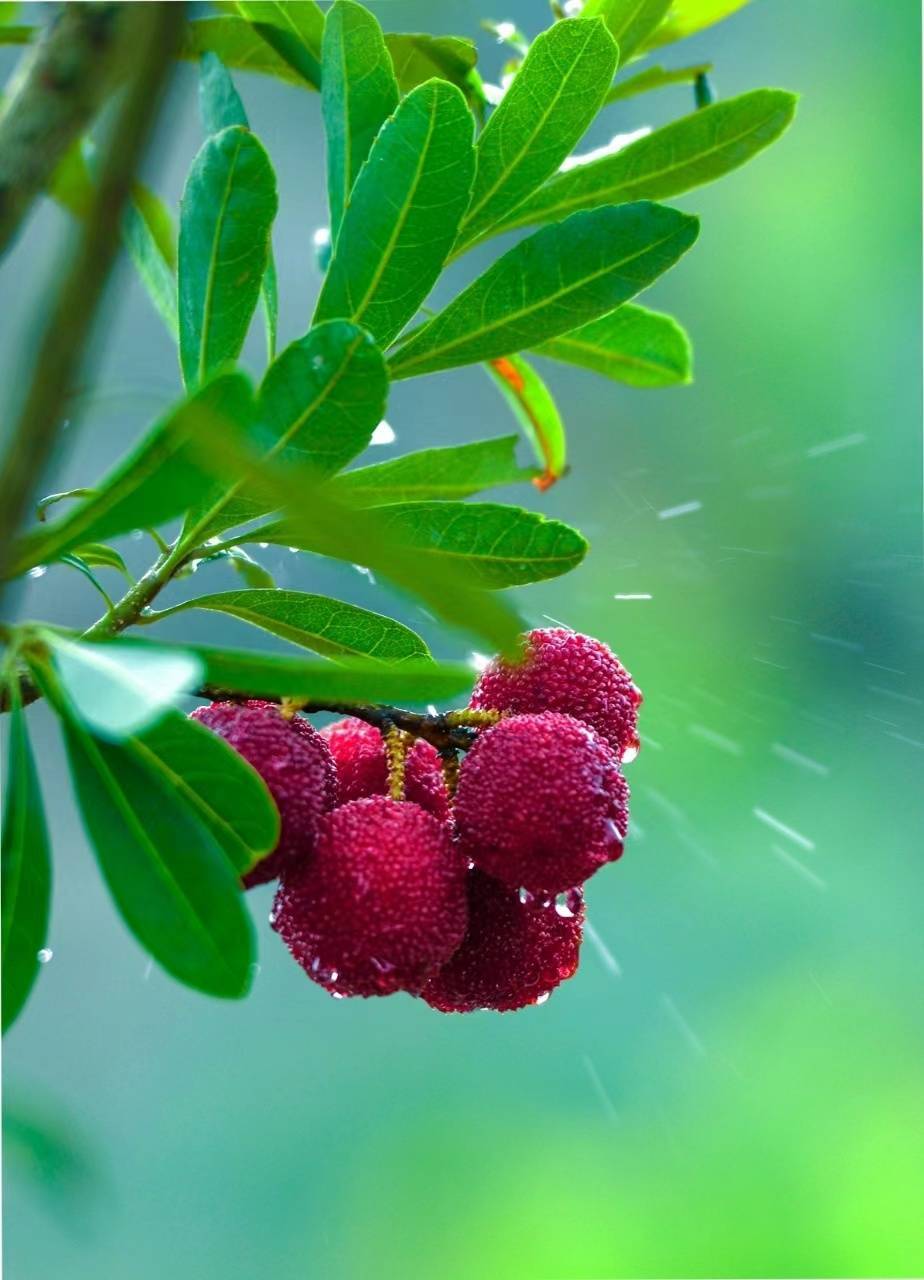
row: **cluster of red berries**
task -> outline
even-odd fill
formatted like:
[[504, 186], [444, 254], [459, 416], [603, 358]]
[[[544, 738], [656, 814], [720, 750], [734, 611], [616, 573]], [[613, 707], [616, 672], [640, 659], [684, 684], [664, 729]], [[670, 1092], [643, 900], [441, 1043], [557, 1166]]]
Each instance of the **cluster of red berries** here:
[[403, 800], [390, 798], [387, 749], [378, 727], [349, 718], [317, 732], [302, 718], [286, 718], [274, 704], [217, 702], [192, 714], [221, 735], [262, 775], [281, 813], [278, 847], [245, 877], [247, 887], [279, 878], [271, 922], [307, 975], [336, 996], [373, 996], [408, 991], [442, 1012], [516, 1009], [539, 1001], [577, 970], [584, 915], [582, 885], [599, 867], [621, 856], [628, 823], [628, 790], [620, 766], [638, 751], [637, 714], [642, 695], [611, 651], [598, 640], [559, 628], [530, 632], [520, 662], [492, 661], [475, 686], [469, 710], [501, 712], [498, 721], [479, 730], [459, 769], [456, 795], [450, 796], [440, 755], [430, 743], [418, 738], [404, 761]]

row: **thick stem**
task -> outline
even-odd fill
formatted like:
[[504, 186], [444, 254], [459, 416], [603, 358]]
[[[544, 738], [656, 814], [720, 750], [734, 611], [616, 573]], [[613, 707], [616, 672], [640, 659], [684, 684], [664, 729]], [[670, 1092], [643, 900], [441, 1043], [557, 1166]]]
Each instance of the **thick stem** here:
[[38, 345], [31, 383], [0, 470], [0, 580], [9, 566], [13, 537], [32, 499], [34, 487], [51, 454], [71, 390], [92, 332], [94, 319], [120, 243], [119, 224], [139, 159], [157, 114], [157, 106], [179, 38], [184, 12], [183, 4], [151, 3], [134, 5], [125, 19], [125, 38], [133, 37], [136, 71], [129, 84], [109, 142], [89, 216], [81, 226], [72, 259], [55, 298]]

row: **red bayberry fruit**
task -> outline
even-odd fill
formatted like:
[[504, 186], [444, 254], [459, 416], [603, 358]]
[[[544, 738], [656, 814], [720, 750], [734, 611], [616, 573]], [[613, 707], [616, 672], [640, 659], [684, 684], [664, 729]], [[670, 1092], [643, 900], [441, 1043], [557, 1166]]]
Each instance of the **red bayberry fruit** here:
[[564, 902], [533, 897], [503, 884], [476, 869], [469, 874], [469, 924], [462, 944], [446, 965], [427, 983], [420, 995], [440, 1012], [471, 1012], [478, 1009], [509, 1011], [540, 1002], [550, 991], [577, 972], [584, 914], [583, 898], [579, 889], [571, 891]]
[[594, 638], [561, 628], [533, 630], [526, 636], [523, 659], [514, 664], [497, 657], [483, 672], [475, 687], [470, 704], [473, 709], [490, 709], [528, 714], [557, 711], [587, 722], [611, 744], [620, 760], [629, 760], [638, 752], [637, 715], [642, 696], [629, 674], [607, 646]]
[[609, 745], [585, 723], [554, 711], [537, 715], [511, 716], [481, 734], [462, 763], [454, 808], [457, 829], [464, 851], [483, 870], [512, 887], [553, 894], [582, 883], [602, 865], [621, 856], [628, 820], [628, 789]]
[[[320, 730], [330, 749], [337, 769], [339, 801], [342, 805], [355, 799], [388, 794], [388, 772], [386, 755], [382, 735], [376, 727], [351, 716]], [[449, 811], [448, 798], [438, 753], [430, 743], [418, 738], [408, 754], [405, 775], [405, 797], [441, 821], [447, 821]]]
[[416, 804], [378, 796], [349, 802], [323, 819], [312, 859], [285, 872], [273, 906], [272, 924], [308, 976], [336, 995], [378, 996], [406, 990], [416, 993], [457, 948], [466, 930], [465, 864], [444, 826]]
[[247, 888], [275, 879], [285, 867], [309, 854], [312, 850], [321, 818], [336, 803], [336, 775], [332, 758], [326, 743], [307, 721], [299, 717], [285, 718], [274, 703], [253, 700], [242, 703], [219, 701], [192, 711], [192, 717], [223, 737], [260, 775], [266, 784], [280, 813], [280, 837], [275, 849], [242, 878]]

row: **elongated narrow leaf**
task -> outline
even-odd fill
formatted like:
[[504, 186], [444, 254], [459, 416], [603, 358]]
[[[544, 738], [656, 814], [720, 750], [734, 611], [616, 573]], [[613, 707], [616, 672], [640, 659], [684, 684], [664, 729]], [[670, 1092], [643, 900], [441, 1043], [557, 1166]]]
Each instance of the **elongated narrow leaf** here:
[[436, 36], [424, 33], [387, 33], [385, 39], [401, 93], [407, 93], [434, 77], [444, 79], [460, 88], [469, 97], [476, 96], [473, 91], [472, 76], [477, 60], [477, 47], [471, 40], [452, 36]]
[[122, 574], [129, 582], [133, 581], [122, 556], [113, 547], [100, 543], [89, 543], [76, 548], [75, 553], [86, 563], [94, 567], [102, 567], [111, 568]]
[[2, 1026], [4, 1033], [15, 1020], [26, 1002], [39, 970], [38, 952], [45, 946], [50, 912], [51, 872], [50, 849], [39, 782], [22, 709], [14, 694], [7, 751], [8, 757], [2, 831], [2, 875], [0, 879], [0, 899], [2, 911]]
[[[313, 327], [305, 337], [289, 345], [271, 365], [260, 388], [257, 409], [259, 427], [253, 442], [262, 457], [310, 466], [314, 482], [337, 471], [365, 448], [384, 412], [388, 383], [383, 357], [364, 331], [344, 321], [333, 321]], [[203, 491], [189, 516], [184, 536], [198, 538], [253, 518], [273, 509], [242, 480], [230, 486], [223, 484]]]
[[236, 358], [242, 348], [257, 301], [268, 258], [269, 233], [277, 208], [275, 177], [264, 148], [252, 134], [237, 125], [208, 139], [195, 159], [181, 201], [179, 271], [180, 355], [186, 384], [199, 384], [216, 366]]
[[325, 15], [315, 0], [253, 0], [238, 0], [237, 11], [250, 21], [257, 33], [306, 84], [314, 88], [320, 87], [321, 79], [320, 54]]
[[60, 711], [72, 778], [83, 822], [108, 887], [121, 916], [141, 944], [167, 972], [185, 984], [215, 996], [235, 998], [245, 995], [250, 984], [254, 947], [252, 928], [244, 906], [235, 868], [217, 839], [175, 788], [172, 777], [153, 761], [142, 762], [127, 746], [98, 739], [85, 730], [62, 703]]
[[459, 248], [473, 241], [510, 212], [554, 173], [582, 136], [595, 115], [612, 80], [618, 60], [618, 50], [602, 21], [589, 22], [575, 19], [560, 21], [536, 39], [512, 84], [478, 140], [476, 173], [471, 201], [459, 231]]
[[567, 458], [565, 430], [554, 398], [543, 380], [533, 367], [520, 355], [509, 355], [489, 362], [486, 367], [524, 431], [542, 468], [542, 473], [533, 481], [540, 490], [548, 489], [565, 473]]
[[214, 611], [238, 618], [281, 638], [331, 658], [364, 657], [392, 663], [429, 657], [429, 651], [423, 640], [407, 627], [385, 616], [328, 597], [281, 589], [257, 589], [223, 592], [195, 598], [167, 611], [171, 613], [194, 609]]
[[581, 13], [582, 18], [603, 17], [610, 32], [619, 45], [621, 64], [625, 64], [633, 55], [652, 35], [661, 24], [671, 6], [671, 0], [587, 0]]
[[74, 709], [93, 732], [113, 739], [124, 738], [155, 722], [174, 705], [178, 695], [192, 691], [201, 683], [202, 669], [196, 659], [179, 649], [148, 647], [141, 651], [117, 641], [107, 645], [79, 643], [50, 632], [48, 637], [59, 682]]
[[140, 278], [150, 298], [172, 337], [177, 341], [179, 332], [177, 286], [175, 273], [164, 256], [150, 225], [136, 205], [128, 204], [123, 217], [123, 239]]
[[463, 499], [486, 489], [533, 479], [537, 472], [533, 469], [519, 467], [515, 459], [516, 435], [464, 445], [429, 449], [348, 472], [332, 481], [331, 491], [338, 497], [357, 506], [369, 507], [413, 500]]
[[170, 711], [154, 725], [124, 741], [125, 748], [139, 763], [151, 769], [182, 799], [220, 845], [238, 874], [243, 875], [263, 856], [272, 851], [278, 841], [280, 824], [278, 812], [263, 780], [249, 764], [219, 736], [179, 712]]
[[634, 75], [619, 80], [607, 93], [604, 100], [605, 104], [624, 99], [667, 86], [675, 84], [693, 84], [699, 76], [707, 74], [713, 67], [709, 62], [680, 68], [666, 68], [659, 66], [648, 67]]
[[[259, 496], [267, 510], [284, 510], [292, 534], [284, 545], [295, 545], [359, 565], [364, 565], [420, 599], [439, 617], [509, 655], [515, 653], [522, 622], [510, 604], [472, 586], [469, 579], [446, 564], [432, 566], [413, 549], [390, 535], [377, 511], [364, 511], [336, 499], [312, 469], [294, 462], [281, 469], [273, 460], [258, 456], [245, 442], [213, 420], [204, 424], [198, 443], [210, 462], [214, 456], [232, 478], [244, 476], [251, 491]], [[265, 525], [235, 539], [238, 543], [268, 541]]]
[[698, 219], [663, 206], [642, 202], [578, 213], [521, 241], [441, 312], [398, 349], [391, 361], [392, 378], [404, 378], [436, 370], [509, 355], [609, 312], [651, 284], [691, 246], [698, 232]]
[[646, 43], [646, 48], [656, 48], [691, 36], [731, 16], [746, 5], [750, 0], [673, 0], [665, 22], [655, 30]]
[[524, 584], [558, 576], [576, 567], [586, 555], [587, 543], [577, 531], [558, 521], [517, 507], [487, 503], [419, 502], [378, 509], [387, 529], [434, 563], [452, 563], [487, 590]]
[[198, 500], [208, 485], [208, 460], [200, 449], [192, 457], [188, 444], [207, 419], [233, 423], [249, 421], [253, 415], [252, 391], [246, 378], [240, 374], [222, 375], [175, 406], [151, 430], [140, 443], [101, 483], [94, 493], [57, 522], [43, 524], [20, 539], [15, 551], [11, 576], [15, 576], [36, 565], [53, 559], [85, 542], [105, 539], [140, 528], [155, 526], [178, 515]]
[[684, 330], [671, 316], [629, 304], [577, 329], [534, 347], [536, 354], [589, 369], [613, 380], [640, 387], [655, 387], [687, 383], [691, 378], [691, 353], [689, 340]]
[[711, 105], [658, 130], [611, 155], [570, 169], [554, 179], [516, 210], [504, 224], [505, 228], [561, 219], [576, 210], [642, 199], [659, 199], [678, 194], [718, 178], [741, 165], [769, 145], [786, 129], [794, 114], [796, 97], [782, 90], [761, 89]]
[[379, 24], [371, 12], [353, 0], [336, 0], [326, 19], [322, 48], [322, 110], [326, 134], [327, 172], [331, 238], [335, 242], [350, 192], [380, 128], [398, 105], [399, 91], [391, 61]]
[[[383, 531], [416, 553], [422, 562], [437, 568], [446, 567], [483, 589], [492, 590], [558, 577], [579, 565], [588, 547], [583, 537], [569, 526], [517, 507], [488, 503], [416, 502], [384, 506], [373, 511], [381, 520]], [[293, 547], [299, 544], [298, 530], [288, 523], [261, 533], [261, 539], [284, 543], [291, 537]]]
[[353, 188], [317, 306], [315, 322], [343, 316], [365, 327], [382, 347], [387, 345], [413, 316], [435, 283], [453, 242], [463, 212], [468, 201], [474, 166], [472, 117], [459, 90], [442, 80], [432, 80], [412, 91], [381, 130]]
[[[199, 102], [204, 128], [208, 134], [216, 134], [229, 127], [240, 126], [249, 129], [249, 121], [243, 104], [227, 69], [216, 54], [210, 52], [203, 55], [200, 65]], [[270, 361], [275, 357], [278, 320], [278, 298], [276, 268], [270, 239], [267, 246], [267, 261], [261, 284], [260, 293], [266, 319], [267, 345]]]

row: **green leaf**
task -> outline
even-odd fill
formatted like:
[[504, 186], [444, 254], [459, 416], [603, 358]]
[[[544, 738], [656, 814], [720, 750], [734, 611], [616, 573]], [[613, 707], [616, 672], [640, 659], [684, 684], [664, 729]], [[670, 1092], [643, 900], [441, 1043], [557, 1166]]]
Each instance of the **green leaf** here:
[[324, 24], [324, 13], [313, 0], [238, 0], [237, 10], [250, 21], [259, 35], [304, 82], [314, 88], [320, 87], [321, 79], [320, 54]]
[[114, 609], [114, 603], [97, 578], [90, 567], [81, 557], [74, 553], [66, 553], [60, 557], [60, 563], [64, 564], [75, 569], [88, 579], [93, 586], [104, 599], [109, 610]]
[[123, 239], [145, 289], [171, 335], [177, 341], [179, 333], [177, 286], [175, 274], [165, 259], [151, 226], [135, 203], [125, 208], [122, 224]]
[[177, 697], [196, 688], [202, 680], [202, 668], [196, 659], [180, 650], [150, 646], [141, 651], [117, 641], [105, 645], [76, 642], [50, 631], [45, 637], [51, 648], [57, 676], [74, 710], [94, 733], [115, 739], [126, 737], [153, 723], [173, 706]]
[[327, 144], [327, 173], [331, 239], [335, 242], [352, 187], [382, 125], [398, 106], [399, 92], [390, 57], [379, 25], [372, 13], [352, 0], [336, 0], [326, 19], [322, 49], [322, 108]]
[[684, 330], [671, 316], [634, 305], [628, 304], [611, 313], [533, 348], [536, 354], [589, 369], [613, 380], [639, 387], [657, 387], [688, 383], [691, 379], [691, 352], [689, 340]]
[[[310, 466], [314, 480], [333, 474], [365, 448], [384, 412], [389, 384], [382, 355], [364, 331], [344, 321], [333, 321], [313, 327], [306, 336], [289, 345], [270, 367], [258, 392], [259, 433], [255, 442], [263, 457]], [[225, 484], [205, 492], [187, 522], [184, 538], [197, 538], [248, 520], [272, 510], [240, 480], [230, 490]]]
[[198, 62], [203, 54], [209, 52], [217, 54], [226, 67], [270, 75], [283, 81], [303, 88], [314, 87], [267, 43], [248, 20], [231, 15], [193, 20], [186, 24], [179, 57]]
[[491, 361], [485, 366], [513, 412], [543, 469], [541, 474], [534, 482], [541, 491], [549, 488], [564, 474], [566, 467], [566, 441], [565, 430], [553, 396], [539, 374], [521, 355], [511, 355]]
[[253, 135], [239, 126], [226, 129], [206, 141], [194, 161], [181, 202], [179, 258], [180, 356], [186, 385], [200, 384], [215, 367], [237, 358], [245, 340], [267, 263], [270, 230], [277, 206], [275, 177], [265, 149]]
[[113, 548], [101, 543], [90, 543], [77, 547], [75, 553], [86, 563], [95, 567], [105, 567], [114, 569], [123, 575], [129, 582], [133, 581], [122, 556]]
[[125, 741], [126, 750], [141, 764], [148, 766], [184, 801], [217, 841], [239, 875], [243, 875], [278, 843], [280, 825], [279, 814], [264, 781], [246, 761], [218, 735], [176, 711], [170, 711], [154, 725]]
[[276, 584], [272, 575], [251, 556], [247, 552], [243, 547], [233, 546], [219, 553], [221, 558], [227, 560], [235, 571], [250, 588], [275, 588]]
[[658, 199], [676, 195], [718, 178], [740, 166], [779, 137], [793, 118], [796, 96], [781, 90], [761, 89], [708, 106], [662, 128], [608, 156], [575, 167], [555, 178], [517, 209], [503, 224], [503, 229], [560, 219], [578, 210], [642, 199]]
[[220, 376], [173, 407], [144, 437], [138, 446], [102, 480], [93, 494], [56, 522], [41, 525], [18, 540], [10, 576], [16, 576], [38, 564], [55, 560], [63, 553], [89, 541], [99, 541], [140, 528], [155, 526], [180, 514], [197, 501], [208, 484], [207, 459], [199, 448], [190, 454], [189, 442], [213, 419], [223, 423], [243, 422], [253, 416], [252, 393], [246, 376], [237, 373]]
[[[448, 568], [484, 589], [493, 590], [556, 577], [576, 567], [586, 554], [587, 544], [581, 535], [565, 524], [516, 507], [490, 503], [418, 502], [382, 506], [373, 512], [380, 517], [384, 532], [415, 552], [422, 562], [438, 569]], [[289, 523], [260, 532], [260, 540], [298, 546], [298, 533]], [[288, 537], [296, 538], [291, 544], [285, 543]]]
[[191, 609], [216, 611], [241, 619], [278, 637], [332, 658], [361, 656], [392, 663], [431, 656], [423, 640], [407, 627], [387, 617], [356, 606], [323, 596], [282, 589], [264, 590], [256, 589], [225, 592], [195, 598], [165, 611], [161, 616]]
[[559, 21], [535, 40], [519, 72], [479, 138], [476, 150], [477, 166], [471, 201], [460, 228], [458, 246], [465, 247], [502, 219], [553, 174], [584, 133], [601, 104], [615, 72], [619, 55], [615, 44], [602, 21], [586, 22], [578, 19]]
[[625, 65], [639, 47], [643, 45], [660, 25], [671, 6], [671, 0], [586, 0], [581, 15], [582, 19], [602, 17], [613, 37], [619, 45], [621, 63]]
[[519, 468], [515, 458], [516, 435], [464, 445], [428, 449], [345, 473], [330, 484], [335, 496], [355, 505], [364, 507], [416, 500], [443, 499], [462, 499], [489, 488], [513, 484], [533, 478], [536, 473], [533, 469]]
[[642, 202], [578, 213], [519, 242], [440, 313], [412, 335], [391, 359], [392, 378], [401, 378], [508, 355], [569, 330], [615, 308], [652, 283], [689, 248], [698, 234], [698, 219], [663, 206]]
[[694, 84], [699, 76], [706, 75], [712, 68], [712, 63], [703, 63], [692, 66], [668, 69], [660, 66], [650, 66], [630, 77], [619, 81], [609, 89], [603, 103], [608, 104], [673, 84]]
[[656, 30], [647, 42], [646, 48], [656, 48], [688, 37], [731, 16], [746, 5], [750, 0], [673, 0], [665, 22]]
[[16, 685], [10, 719], [6, 788], [3, 813], [0, 900], [2, 908], [2, 1028], [4, 1033], [15, 1020], [26, 1002], [39, 970], [38, 952], [45, 946], [50, 910], [51, 878], [50, 849], [38, 776]]
[[[199, 97], [200, 111], [207, 134], [215, 134], [230, 126], [239, 126], [249, 129], [249, 121], [244, 107], [228, 71], [216, 54], [210, 52], [203, 54], [200, 64]], [[261, 283], [261, 293], [266, 323], [268, 356], [271, 361], [275, 356], [278, 321], [278, 297], [276, 268], [270, 239], [267, 248], [267, 263]]]
[[85, 829], [114, 902], [132, 933], [168, 973], [187, 985], [216, 996], [236, 998], [245, 994], [250, 984], [254, 945], [252, 926], [244, 906], [235, 867], [216, 838], [176, 788], [174, 774], [163, 769], [155, 759], [141, 759], [128, 744], [107, 742], [92, 735], [75, 716], [48, 668], [33, 668], [33, 676], [51, 700], [61, 720], [71, 774]]
[[402, 93], [407, 93], [435, 76], [454, 84], [468, 96], [472, 95], [471, 76], [477, 61], [477, 48], [473, 41], [460, 37], [431, 35], [423, 33], [387, 33], [384, 39], [391, 57], [398, 85]]
[[474, 162], [472, 143], [473, 119], [459, 90], [442, 80], [432, 80], [412, 91], [380, 131], [353, 188], [316, 309], [315, 322], [344, 317], [364, 326], [382, 347], [387, 346], [419, 308], [435, 282], [452, 245], [460, 219], [469, 198]]

